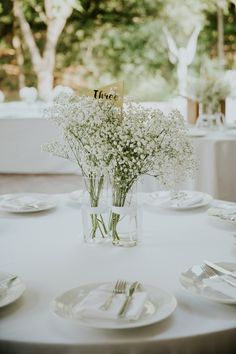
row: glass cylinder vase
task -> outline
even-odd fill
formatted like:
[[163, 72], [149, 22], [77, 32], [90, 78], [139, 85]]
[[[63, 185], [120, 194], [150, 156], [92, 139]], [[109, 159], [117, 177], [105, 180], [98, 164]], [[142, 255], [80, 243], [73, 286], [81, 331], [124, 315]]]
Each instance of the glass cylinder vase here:
[[199, 128], [206, 128], [212, 130], [219, 130], [223, 127], [224, 121], [224, 115], [220, 110], [220, 103], [219, 103], [215, 105], [200, 104], [200, 112], [201, 112], [197, 120], [196, 126]]
[[83, 182], [84, 194], [82, 205], [82, 215], [83, 231], [84, 241], [87, 243], [105, 243], [111, 241], [111, 239], [108, 228], [109, 215], [108, 194], [107, 181], [104, 176], [99, 177], [95, 176], [91, 176], [89, 177], [83, 177]]
[[131, 188], [127, 189], [127, 187], [114, 184], [112, 186], [112, 204], [110, 217], [109, 228], [111, 234], [112, 240], [113, 245], [117, 246], [126, 247], [131, 247], [136, 245], [138, 241], [138, 234], [137, 211], [137, 186], [135, 182]]

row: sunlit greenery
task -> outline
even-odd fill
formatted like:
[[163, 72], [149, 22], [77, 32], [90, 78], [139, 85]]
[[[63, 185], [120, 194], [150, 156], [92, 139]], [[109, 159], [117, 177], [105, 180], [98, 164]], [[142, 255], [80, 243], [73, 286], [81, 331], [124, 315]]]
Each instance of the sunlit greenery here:
[[[75, 88], [81, 85], [94, 87], [109, 83], [119, 79], [125, 79], [126, 91], [143, 100], [164, 100], [176, 93], [176, 67], [169, 62], [167, 45], [162, 27], [167, 26], [175, 38], [178, 46], [186, 46], [188, 39], [196, 24], [200, 22], [203, 26], [199, 38], [196, 58], [190, 67], [190, 73], [197, 73], [201, 65], [201, 61], [204, 56], [217, 58], [217, 5], [223, 1], [217, 0], [110, 0], [78, 0], [59, 39], [57, 47], [55, 76], [55, 84], [63, 84]], [[12, 43], [14, 34], [20, 37], [21, 43], [21, 48], [24, 59], [22, 70], [26, 85], [36, 85], [36, 76], [33, 70], [30, 56], [17, 22], [13, 15], [11, 0], [2, 0], [0, 4], [0, 89], [4, 91], [8, 100], [16, 98], [19, 87], [19, 75], [20, 69], [16, 59], [16, 50]], [[224, 20], [224, 37], [225, 69], [236, 69], [236, 14], [235, 1], [225, 1], [223, 2]], [[42, 51], [45, 41], [44, 0], [23, 0], [24, 12], [38, 46]]]

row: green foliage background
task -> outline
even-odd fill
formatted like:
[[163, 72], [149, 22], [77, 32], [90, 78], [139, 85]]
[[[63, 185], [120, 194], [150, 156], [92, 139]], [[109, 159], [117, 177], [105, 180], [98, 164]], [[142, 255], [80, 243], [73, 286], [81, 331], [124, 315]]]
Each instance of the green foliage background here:
[[[194, 62], [190, 67], [191, 73], [197, 76], [202, 60], [205, 56], [213, 58], [217, 56], [217, 13], [216, 8], [217, 0], [91, 0], [76, 1], [76, 5], [60, 37], [57, 50], [55, 77], [55, 84], [64, 84], [75, 88], [81, 85], [96, 87], [121, 79], [125, 81], [126, 93], [132, 94], [143, 100], [165, 100], [176, 93], [176, 80], [175, 67], [169, 62], [167, 46], [162, 27], [167, 26], [175, 38], [179, 46], [185, 46], [192, 31], [197, 23], [201, 22], [202, 28], [199, 38], [197, 52]], [[14, 31], [20, 32], [13, 16], [11, 0], [1, 0], [0, 5], [0, 89], [4, 91], [9, 99], [17, 98], [19, 69], [16, 62], [15, 52], [12, 43]], [[226, 58], [225, 69], [236, 69], [236, 14], [235, 1], [226, 1], [224, 9], [224, 26], [225, 43], [224, 47]], [[42, 49], [44, 45], [46, 27], [41, 18], [40, 14], [44, 9], [44, 0], [23, 0], [25, 14], [33, 32], [38, 46]], [[25, 59], [23, 71], [26, 77], [26, 84], [36, 86], [36, 78], [33, 70], [27, 48], [22, 38], [22, 49]]]

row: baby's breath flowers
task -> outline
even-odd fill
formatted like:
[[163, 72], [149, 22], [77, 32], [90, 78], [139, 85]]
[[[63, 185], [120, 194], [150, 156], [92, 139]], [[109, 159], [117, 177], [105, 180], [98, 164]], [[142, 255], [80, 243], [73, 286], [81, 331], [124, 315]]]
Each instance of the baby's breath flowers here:
[[[86, 181], [87, 191], [90, 198], [90, 206], [94, 208], [99, 206], [100, 197], [104, 186], [104, 176], [108, 174], [111, 157], [108, 146], [108, 136], [112, 135], [116, 122], [121, 119], [119, 113], [112, 103], [94, 99], [90, 97], [79, 97], [72, 94], [63, 93], [57, 96], [53, 103], [46, 111], [46, 117], [54, 121], [60, 129], [61, 135], [57, 140], [51, 143], [44, 145], [43, 149], [53, 154], [70, 160], [78, 164]], [[92, 230], [92, 238], [96, 237], [98, 231], [103, 237], [107, 237], [107, 229], [103, 219], [102, 214], [91, 214]]]
[[201, 112], [202, 114], [213, 115], [221, 112], [221, 102], [227, 98], [230, 95], [232, 88], [229, 83], [226, 79], [224, 70], [222, 68], [222, 63], [218, 60], [210, 59], [203, 56], [200, 71], [200, 76], [190, 78], [188, 85], [188, 96], [191, 97], [200, 103], [202, 107]]
[[[121, 124], [118, 126], [109, 140], [111, 156], [110, 169], [113, 188], [113, 206], [120, 207], [124, 206], [126, 201], [126, 196], [136, 180], [142, 175], [148, 174], [156, 177], [160, 183], [167, 188], [172, 189], [179, 183], [183, 181], [187, 176], [191, 176], [195, 166], [195, 161], [193, 157], [193, 148], [187, 136], [183, 118], [178, 111], [172, 111], [169, 115], [165, 116], [160, 110], [149, 109], [145, 109], [136, 104], [129, 104], [124, 110]], [[117, 230], [117, 225], [120, 220], [120, 214], [112, 213], [110, 228], [112, 230], [113, 240], [118, 240], [119, 236]]]
[[[110, 102], [89, 97], [79, 97], [67, 94], [61, 94], [47, 111], [47, 116], [55, 122], [61, 129], [62, 139], [47, 145], [45, 149], [53, 154], [72, 160], [79, 165], [84, 176], [92, 178], [99, 176], [100, 188], [89, 188], [90, 197], [92, 206], [97, 207], [104, 177], [109, 174], [113, 190], [113, 205], [119, 207], [124, 206], [127, 195], [136, 180], [141, 176], [147, 174], [155, 176], [161, 184], [168, 188], [172, 188], [180, 182], [194, 170], [195, 163], [192, 146], [187, 136], [183, 118], [178, 111], [173, 111], [168, 115], [164, 115], [160, 110], [146, 109], [138, 104], [130, 102], [126, 103], [122, 111]], [[116, 226], [120, 220], [120, 216], [113, 213], [110, 226], [114, 240], [119, 237]], [[95, 220], [94, 225], [94, 236], [98, 227], [102, 225], [104, 233], [108, 232], [100, 217], [99, 221]]]

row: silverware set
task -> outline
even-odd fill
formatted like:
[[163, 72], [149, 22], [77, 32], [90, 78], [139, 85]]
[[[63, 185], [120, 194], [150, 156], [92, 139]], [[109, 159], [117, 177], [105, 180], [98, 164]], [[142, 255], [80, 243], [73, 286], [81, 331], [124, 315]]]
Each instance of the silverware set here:
[[[217, 265], [213, 264], [214, 263], [208, 262], [214, 266], [212, 267], [205, 263], [201, 267], [201, 268], [203, 272], [207, 277], [212, 279], [216, 278], [217, 279], [220, 275], [220, 279], [225, 282], [229, 284], [234, 287], [236, 287], [236, 274], [235, 274], [220, 267], [219, 268], [219, 269], [222, 269], [222, 272], [219, 270], [212, 268], [215, 267], [217, 268], [219, 267]], [[231, 276], [231, 280], [230, 278]]]
[[105, 311], [109, 309], [115, 296], [118, 294], [126, 294], [126, 296], [122, 305], [117, 315], [121, 318], [125, 317], [125, 316], [132, 301], [133, 296], [140, 286], [140, 283], [137, 281], [133, 282], [129, 287], [127, 281], [123, 280], [118, 280], [115, 284], [114, 288], [113, 288], [111, 293], [104, 303], [100, 306], [101, 309]]
[[103, 310], [108, 310], [112, 303], [113, 298], [117, 295], [115, 294], [124, 294], [126, 291], [127, 282], [123, 280], [118, 280], [115, 285], [110, 295], [104, 303], [100, 308]]

